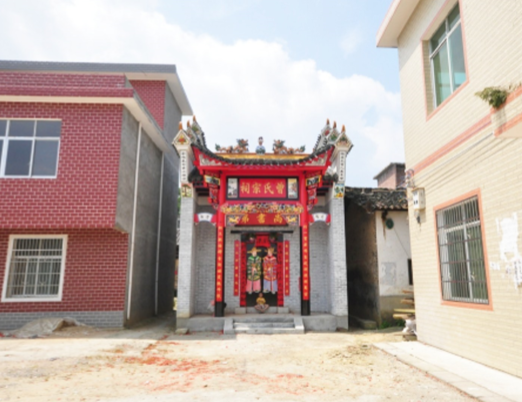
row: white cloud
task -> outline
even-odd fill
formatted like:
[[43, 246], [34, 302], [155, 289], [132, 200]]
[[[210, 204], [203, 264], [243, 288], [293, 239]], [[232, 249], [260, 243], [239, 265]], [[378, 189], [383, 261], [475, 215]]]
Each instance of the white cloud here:
[[361, 31], [357, 29], [354, 29], [349, 32], [341, 39], [340, 44], [341, 49], [344, 51], [345, 55], [349, 55], [354, 53], [362, 42], [363, 38]]
[[[357, 75], [338, 79], [328, 72], [319, 70], [313, 60], [292, 60], [281, 43], [252, 40], [240, 41], [227, 45], [208, 35], [196, 35], [168, 22], [155, 8], [155, 4], [147, 0], [34, 0], [4, 3], [0, 14], [2, 54], [3, 59], [111, 62], [172, 63], [177, 65], [179, 74], [195, 113], [206, 134], [209, 147], [217, 142], [222, 145], [233, 144], [237, 138], [249, 138], [252, 149], [258, 136], [265, 136], [265, 144], [270, 145], [274, 139], [284, 138], [291, 147], [306, 144], [308, 151], [313, 145], [327, 117], [345, 125], [355, 147], [349, 158], [359, 166], [359, 173], [352, 177], [351, 185], [371, 185], [372, 176], [390, 162], [403, 160], [399, 96], [386, 90], [380, 83], [368, 77]], [[372, 121], [367, 120], [368, 113], [374, 115]]]

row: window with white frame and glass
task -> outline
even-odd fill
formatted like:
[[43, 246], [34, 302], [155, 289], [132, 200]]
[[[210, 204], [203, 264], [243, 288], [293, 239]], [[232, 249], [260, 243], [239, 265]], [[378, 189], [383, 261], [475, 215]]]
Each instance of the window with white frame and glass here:
[[67, 235], [33, 236], [20, 236], [12, 235], [10, 239], [6, 274], [4, 284], [3, 301], [57, 301], [61, 300], [66, 252]]
[[432, 81], [434, 96], [434, 103], [435, 107], [439, 105], [466, 81], [466, 75], [463, 44], [462, 30], [460, 16], [459, 4], [457, 3], [447, 17], [434, 34], [429, 41], [429, 47]]
[[442, 294], [443, 300], [482, 304], [488, 304], [488, 290], [482, 240], [481, 222], [477, 196], [448, 207], [436, 212], [438, 243], [439, 248]]
[[6, 177], [21, 178], [25, 177], [44, 178], [51, 178], [56, 177], [61, 134], [61, 121], [53, 120], [0, 120], [0, 177]]

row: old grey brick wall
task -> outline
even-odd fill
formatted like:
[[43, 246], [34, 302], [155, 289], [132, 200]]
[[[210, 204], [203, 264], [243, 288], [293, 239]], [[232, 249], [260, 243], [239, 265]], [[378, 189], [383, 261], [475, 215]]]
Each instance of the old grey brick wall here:
[[182, 197], [180, 208], [180, 230], [179, 253], [178, 276], [177, 299], [177, 318], [187, 318], [193, 315], [194, 309], [195, 268], [196, 233], [194, 222], [194, 214], [196, 210], [196, 206], [193, 198], [186, 198]]
[[[330, 271], [330, 289], [331, 300], [330, 313], [339, 317], [346, 317], [346, 326], [348, 325], [347, 321], [348, 311], [347, 278], [346, 260], [345, 237], [344, 198], [331, 198], [327, 205], [331, 218], [331, 223], [328, 228], [329, 235], [328, 252]], [[341, 325], [340, 321], [337, 325]]]
[[[215, 298], [215, 274], [216, 252], [216, 227], [207, 222], [202, 222], [195, 226], [195, 241], [196, 245], [195, 256], [195, 263], [194, 302], [195, 305], [194, 314], [210, 314], [208, 307], [209, 303]], [[207, 212], [208, 213], [217, 213], [212, 207], [206, 206], [198, 206], [197, 213]]]
[[[216, 232], [213, 226], [204, 223], [199, 225], [197, 234], [198, 249], [206, 251], [197, 255], [197, 284], [195, 289], [196, 299], [196, 313], [208, 314], [208, 303], [214, 298], [215, 286], [215, 252]], [[284, 228], [285, 232], [292, 229], [293, 233], [284, 234], [284, 240], [290, 240], [290, 271], [291, 291], [290, 296], [285, 297], [285, 307], [289, 307], [292, 312], [300, 313], [300, 295], [298, 281], [300, 274], [300, 247], [299, 228]], [[233, 314], [235, 309], [240, 307], [240, 296], [233, 296], [234, 274], [234, 240], [240, 240], [240, 234], [231, 232], [239, 229], [228, 226], [225, 230], [225, 290], [226, 314]], [[249, 227], [242, 226], [241, 230], [248, 232], [261, 232], [274, 231], [274, 227], [253, 226]], [[212, 208], [206, 207], [199, 207], [198, 212], [213, 212]]]
[[19, 313], [0, 313], [0, 330], [4, 331], [8, 331], [17, 329], [31, 321], [43, 318], [72, 318], [84, 324], [96, 327], [115, 328], [119, 328], [123, 327], [124, 319], [124, 311], [86, 311], [64, 312], [41, 312]]
[[[329, 235], [328, 227], [325, 223], [319, 222], [311, 225], [309, 230], [310, 234], [310, 304], [311, 312], [317, 312], [326, 313], [330, 311], [330, 268], [328, 258], [328, 249]], [[314, 210], [313, 212], [319, 212]]]
[[300, 232], [300, 228], [296, 227], [297, 228], [285, 228], [285, 230], [293, 230], [293, 233], [284, 234], [284, 241], [288, 240], [290, 245], [290, 295], [285, 297], [285, 307], [288, 307], [292, 313], [300, 314], [301, 310], [301, 293], [299, 287], [299, 283], [301, 264], [301, 257], [300, 253], [301, 249]]
[[230, 232], [236, 228], [228, 227], [225, 230], [225, 273], [224, 271], [225, 279], [225, 291], [226, 313], [234, 314], [234, 309], [240, 307], [240, 296], [234, 296], [233, 292], [234, 288], [234, 259], [235, 255], [234, 244], [235, 240], [241, 241], [241, 234], [233, 234]]

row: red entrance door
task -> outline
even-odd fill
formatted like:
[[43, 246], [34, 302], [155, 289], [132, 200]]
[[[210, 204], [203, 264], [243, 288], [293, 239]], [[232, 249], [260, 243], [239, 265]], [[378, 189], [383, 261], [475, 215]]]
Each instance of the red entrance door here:
[[267, 303], [271, 306], [284, 306], [284, 292], [285, 284], [283, 268], [283, 233], [271, 232], [268, 233], [243, 234], [241, 246], [241, 274], [240, 305], [243, 307], [253, 307], [256, 303], [259, 293], [262, 293]]

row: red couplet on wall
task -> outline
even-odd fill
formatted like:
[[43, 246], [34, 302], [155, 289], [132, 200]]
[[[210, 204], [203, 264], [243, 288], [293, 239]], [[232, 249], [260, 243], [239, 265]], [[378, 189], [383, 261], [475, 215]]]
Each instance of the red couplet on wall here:
[[241, 243], [240, 264], [240, 305], [242, 307], [246, 307], [246, 293], [245, 289], [246, 283], [246, 259], [247, 251], [246, 244], [247, 243], [243, 242]]
[[238, 239], [234, 243], [234, 296], [238, 296], [239, 295], [240, 283], [240, 270], [241, 248], [241, 243]]
[[284, 264], [285, 276], [284, 280], [285, 284], [285, 295], [288, 296], [290, 295], [290, 261], [289, 246], [289, 242], [287, 239], [284, 243]]
[[310, 281], [309, 274], [309, 238], [308, 225], [304, 225], [302, 228], [302, 253], [303, 257], [302, 266], [302, 292], [303, 300], [309, 300], [309, 292], [310, 286], [309, 279]]
[[223, 247], [223, 227], [219, 226], [217, 229], [217, 251], [216, 249], [217, 257], [216, 282], [216, 302], [222, 302], [223, 300]]
[[284, 269], [284, 263], [285, 259], [284, 252], [284, 242], [277, 242], [277, 250], [278, 272], [278, 306], [283, 307], [284, 305], [284, 294], [286, 284], [284, 280], [285, 276]]

